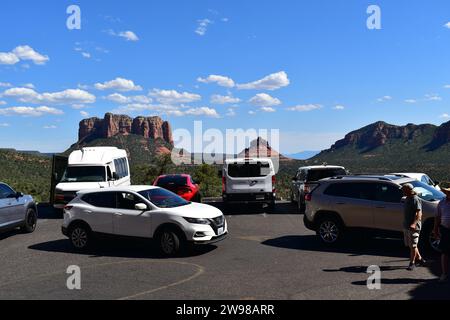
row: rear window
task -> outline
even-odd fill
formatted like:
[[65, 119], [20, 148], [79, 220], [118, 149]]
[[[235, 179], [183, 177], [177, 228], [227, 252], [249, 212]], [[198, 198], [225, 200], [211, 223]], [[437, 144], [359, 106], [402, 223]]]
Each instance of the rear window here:
[[236, 163], [228, 165], [228, 175], [231, 177], [238, 178], [261, 177], [267, 176], [271, 174], [271, 167], [269, 163], [257, 162], [259, 163]]
[[340, 168], [336, 168], [338, 169], [317, 169], [309, 170], [308, 173], [307, 177], [307, 181], [318, 181], [322, 179], [338, 176], [346, 175], [347, 174], [345, 170]]
[[188, 184], [187, 177], [185, 176], [167, 176], [159, 178], [156, 185], [161, 187], [165, 187], [173, 185], [178, 186], [185, 186]]

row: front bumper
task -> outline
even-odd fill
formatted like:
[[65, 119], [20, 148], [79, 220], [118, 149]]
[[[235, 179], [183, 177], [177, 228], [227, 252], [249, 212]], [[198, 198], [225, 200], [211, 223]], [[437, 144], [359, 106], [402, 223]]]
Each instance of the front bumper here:
[[203, 241], [194, 241], [191, 243], [198, 245], [206, 245], [216, 243], [225, 240], [228, 236], [228, 232], [225, 233], [219, 236], [214, 237], [209, 240]]
[[65, 236], [68, 236], [68, 229], [65, 227], [61, 227], [62, 234]]
[[314, 223], [308, 220], [306, 214], [303, 217], [303, 221], [306, 228], [313, 231], [316, 231], [316, 228]]

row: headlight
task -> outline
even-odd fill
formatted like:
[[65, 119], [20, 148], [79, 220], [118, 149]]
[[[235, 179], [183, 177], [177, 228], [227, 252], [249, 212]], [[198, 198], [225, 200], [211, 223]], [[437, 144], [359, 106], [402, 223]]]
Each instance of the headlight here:
[[210, 224], [210, 221], [208, 219], [202, 218], [184, 218], [186, 221], [192, 224], [202, 224], [207, 225], [205, 224]]

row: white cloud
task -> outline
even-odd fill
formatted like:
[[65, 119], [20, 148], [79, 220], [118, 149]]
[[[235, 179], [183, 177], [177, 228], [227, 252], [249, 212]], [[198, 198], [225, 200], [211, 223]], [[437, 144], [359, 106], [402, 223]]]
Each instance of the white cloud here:
[[237, 88], [241, 90], [268, 90], [273, 91], [289, 85], [290, 81], [286, 72], [283, 71], [276, 73], [267, 76], [262, 79], [250, 83], [244, 84], [237, 84]]
[[210, 102], [213, 104], [217, 104], [221, 105], [226, 104], [233, 104], [241, 102], [241, 99], [234, 97], [231, 95], [226, 96], [218, 95], [212, 95], [211, 98]]
[[337, 110], [344, 110], [345, 108], [345, 106], [341, 105], [337, 105], [332, 109]]
[[450, 30], [450, 22], [449, 22], [445, 24], [444, 27], [449, 28]]
[[19, 46], [14, 49], [10, 52], [0, 52], [0, 64], [13, 65], [21, 61], [31, 61], [35, 64], [39, 65], [43, 65], [49, 61], [49, 57], [41, 54], [36, 51], [28, 45], [22, 45], [24, 46]]
[[0, 115], [9, 115], [32, 116], [37, 117], [42, 116], [47, 114], [50, 115], [61, 115], [65, 113], [61, 110], [50, 107], [44, 106], [36, 107], [32, 107], [18, 106], [16, 107], [12, 107], [8, 108], [0, 109]]
[[417, 100], [415, 99], [407, 99], [406, 98], [405, 103], [413, 104], [417, 103]]
[[125, 40], [134, 42], [139, 41], [139, 37], [132, 31], [122, 31], [118, 33], [111, 29], [104, 31], [105, 32], [110, 35], [113, 36], [124, 38]]
[[439, 117], [442, 118], [446, 119], [450, 118], [450, 115], [446, 113], [443, 114]]
[[166, 90], [154, 89], [148, 94], [153, 97], [159, 102], [165, 104], [171, 104], [188, 103], [201, 100], [201, 95], [185, 92], [180, 93], [175, 90]]
[[0, 87], [10, 87], [13, 86], [9, 83], [5, 82], [0, 82]]
[[291, 111], [306, 112], [315, 110], [323, 108], [322, 107], [322, 106], [318, 104], [308, 104], [304, 105], [299, 105], [292, 107], [291, 107], [286, 110]]
[[91, 58], [91, 54], [87, 52], [82, 52], [81, 54], [84, 58], [89, 59]]
[[226, 116], [231, 117], [236, 116], [236, 112], [234, 108], [228, 108], [227, 111]]
[[99, 90], [112, 90], [112, 89], [124, 92], [125, 91], [141, 91], [142, 87], [137, 85], [131, 80], [126, 79], [118, 77], [116, 79], [102, 83], [97, 83], [95, 84], [95, 88]]
[[450, 84], [446, 85], [443, 87], [446, 89], [450, 89]]
[[249, 101], [252, 105], [260, 107], [271, 107], [276, 106], [281, 104], [280, 100], [269, 95], [264, 93], [260, 93], [251, 98]]
[[0, 123], [0, 127], [8, 127], [11, 125], [8, 123]]
[[391, 96], [388, 95], [381, 97], [376, 100], [379, 102], [384, 102], [392, 100], [394, 98]]
[[30, 103], [37, 103], [67, 104], [84, 103], [93, 103], [96, 101], [96, 97], [88, 92], [80, 89], [68, 89], [60, 92], [48, 93], [38, 93], [34, 90], [29, 88], [20, 87], [18, 88], [13, 88], [6, 90], [3, 94], [4, 97], [14, 98], [21, 102]]
[[76, 110], [83, 109], [87, 108], [87, 106], [83, 104], [72, 104], [72, 106], [70, 106], [74, 109], [78, 109]]
[[235, 86], [235, 82], [230, 78], [225, 76], [217, 75], [210, 75], [206, 78], [201, 78], [200, 76], [197, 80], [198, 82], [205, 83], [216, 83], [220, 86], [224, 87], [231, 88]]
[[221, 21], [224, 22], [229, 22], [229, 18], [222, 18]]
[[167, 115], [180, 117], [181, 116], [203, 116], [216, 118], [220, 117], [218, 113], [215, 109], [207, 107], [203, 107], [195, 108], [184, 106], [177, 106], [166, 104], [147, 104], [133, 103], [118, 108], [112, 111], [115, 113], [122, 113], [137, 112], [150, 111], [155, 114], [163, 114]]
[[57, 126], [53, 125], [47, 125], [42, 127], [45, 129], [57, 129]]
[[198, 25], [195, 31], [195, 33], [196, 33], [201, 36], [204, 36], [206, 33], [209, 25], [213, 23], [214, 22], [208, 19], [202, 19], [197, 21], [198, 23]]
[[0, 99], [0, 105], [5, 105], [8, 103], [5, 101], [1, 101]]
[[80, 111], [80, 115], [84, 117], [88, 117], [89, 115], [89, 113], [85, 111]]
[[132, 96], [128, 97], [118, 93], [114, 93], [106, 97], [107, 100], [120, 104], [127, 104], [135, 102], [138, 103], [144, 103], [144, 104], [153, 102], [152, 101], [152, 99], [146, 96], [142, 95], [136, 96]]
[[118, 34], [118, 36], [123, 38], [127, 40], [127, 41], [131, 41], [136, 42], [134, 41], [139, 41], [139, 39], [137, 35], [132, 31], [123, 31]]
[[13, 65], [19, 62], [20, 60], [14, 53], [8, 52], [0, 52], [0, 64], [9, 65]]
[[248, 112], [249, 115], [255, 115], [256, 113], [256, 112], [251, 110], [251, 111]]
[[22, 86], [24, 87], [32, 89], [36, 89], [35, 88], [34, 84], [30, 83], [27, 83]]
[[441, 97], [437, 94], [426, 94], [425, 96], [425, 100], [428, 101], [442, 101], [442, 97]]
[[184, 114], [188, 115], [201, 116], [205, 116], [214, 118], [218, 118], [220, 116], [219, 115], [215, 109], [207, 107], [202, 107], [198, 108], [192, 108], [185, 111], [184, 110]]
[[274, 108], [270, 107], [263, 107], [262, 106], [261, 111], [269, 113], [277, 112], [276, 111]]

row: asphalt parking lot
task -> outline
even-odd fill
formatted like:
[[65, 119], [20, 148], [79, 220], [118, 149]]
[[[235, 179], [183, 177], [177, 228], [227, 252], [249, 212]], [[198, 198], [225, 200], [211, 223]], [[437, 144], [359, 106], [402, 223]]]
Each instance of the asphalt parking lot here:
[[[168, 259], [158, 256], [151, 243], [140, 241], [105, 241], [84, 253], [74, 253], [68, 241], [60, 232], [61, 221], [50, 208], [40, 207], [40, 219], [37, 230], [32, 234], [22, 234], [17, 230], [0, 235], [0, 299], [231, 299], [253, 300], [258, 299], [450, 299], [450, 286], [437, 284], [438, 262], [433, 260], [428, 268], [419, 268], [412, 273], [405, 270], [408, 263], [407, 252], [399, 240], [375, 239], [359, 239], [337, 248], [329, 249], [320, 244], [313, 233], [304, 227], [301, 217], [289, 203], [279, 202], [275, 213], [267, 214], [262, 210], [242, 207], [227, 213], [230, 235], [225, 241], [212, 245], [199, 247], [182, 257]], [[81, 267], [81, 290], [68, 290], [66, 284], [67, 277], [66, 270], [71, 264]], [[365, 272], [370, 265], [378, 265], [381, 269], [381, 290], [369, 290], [365, 284], [369, 275]]]

